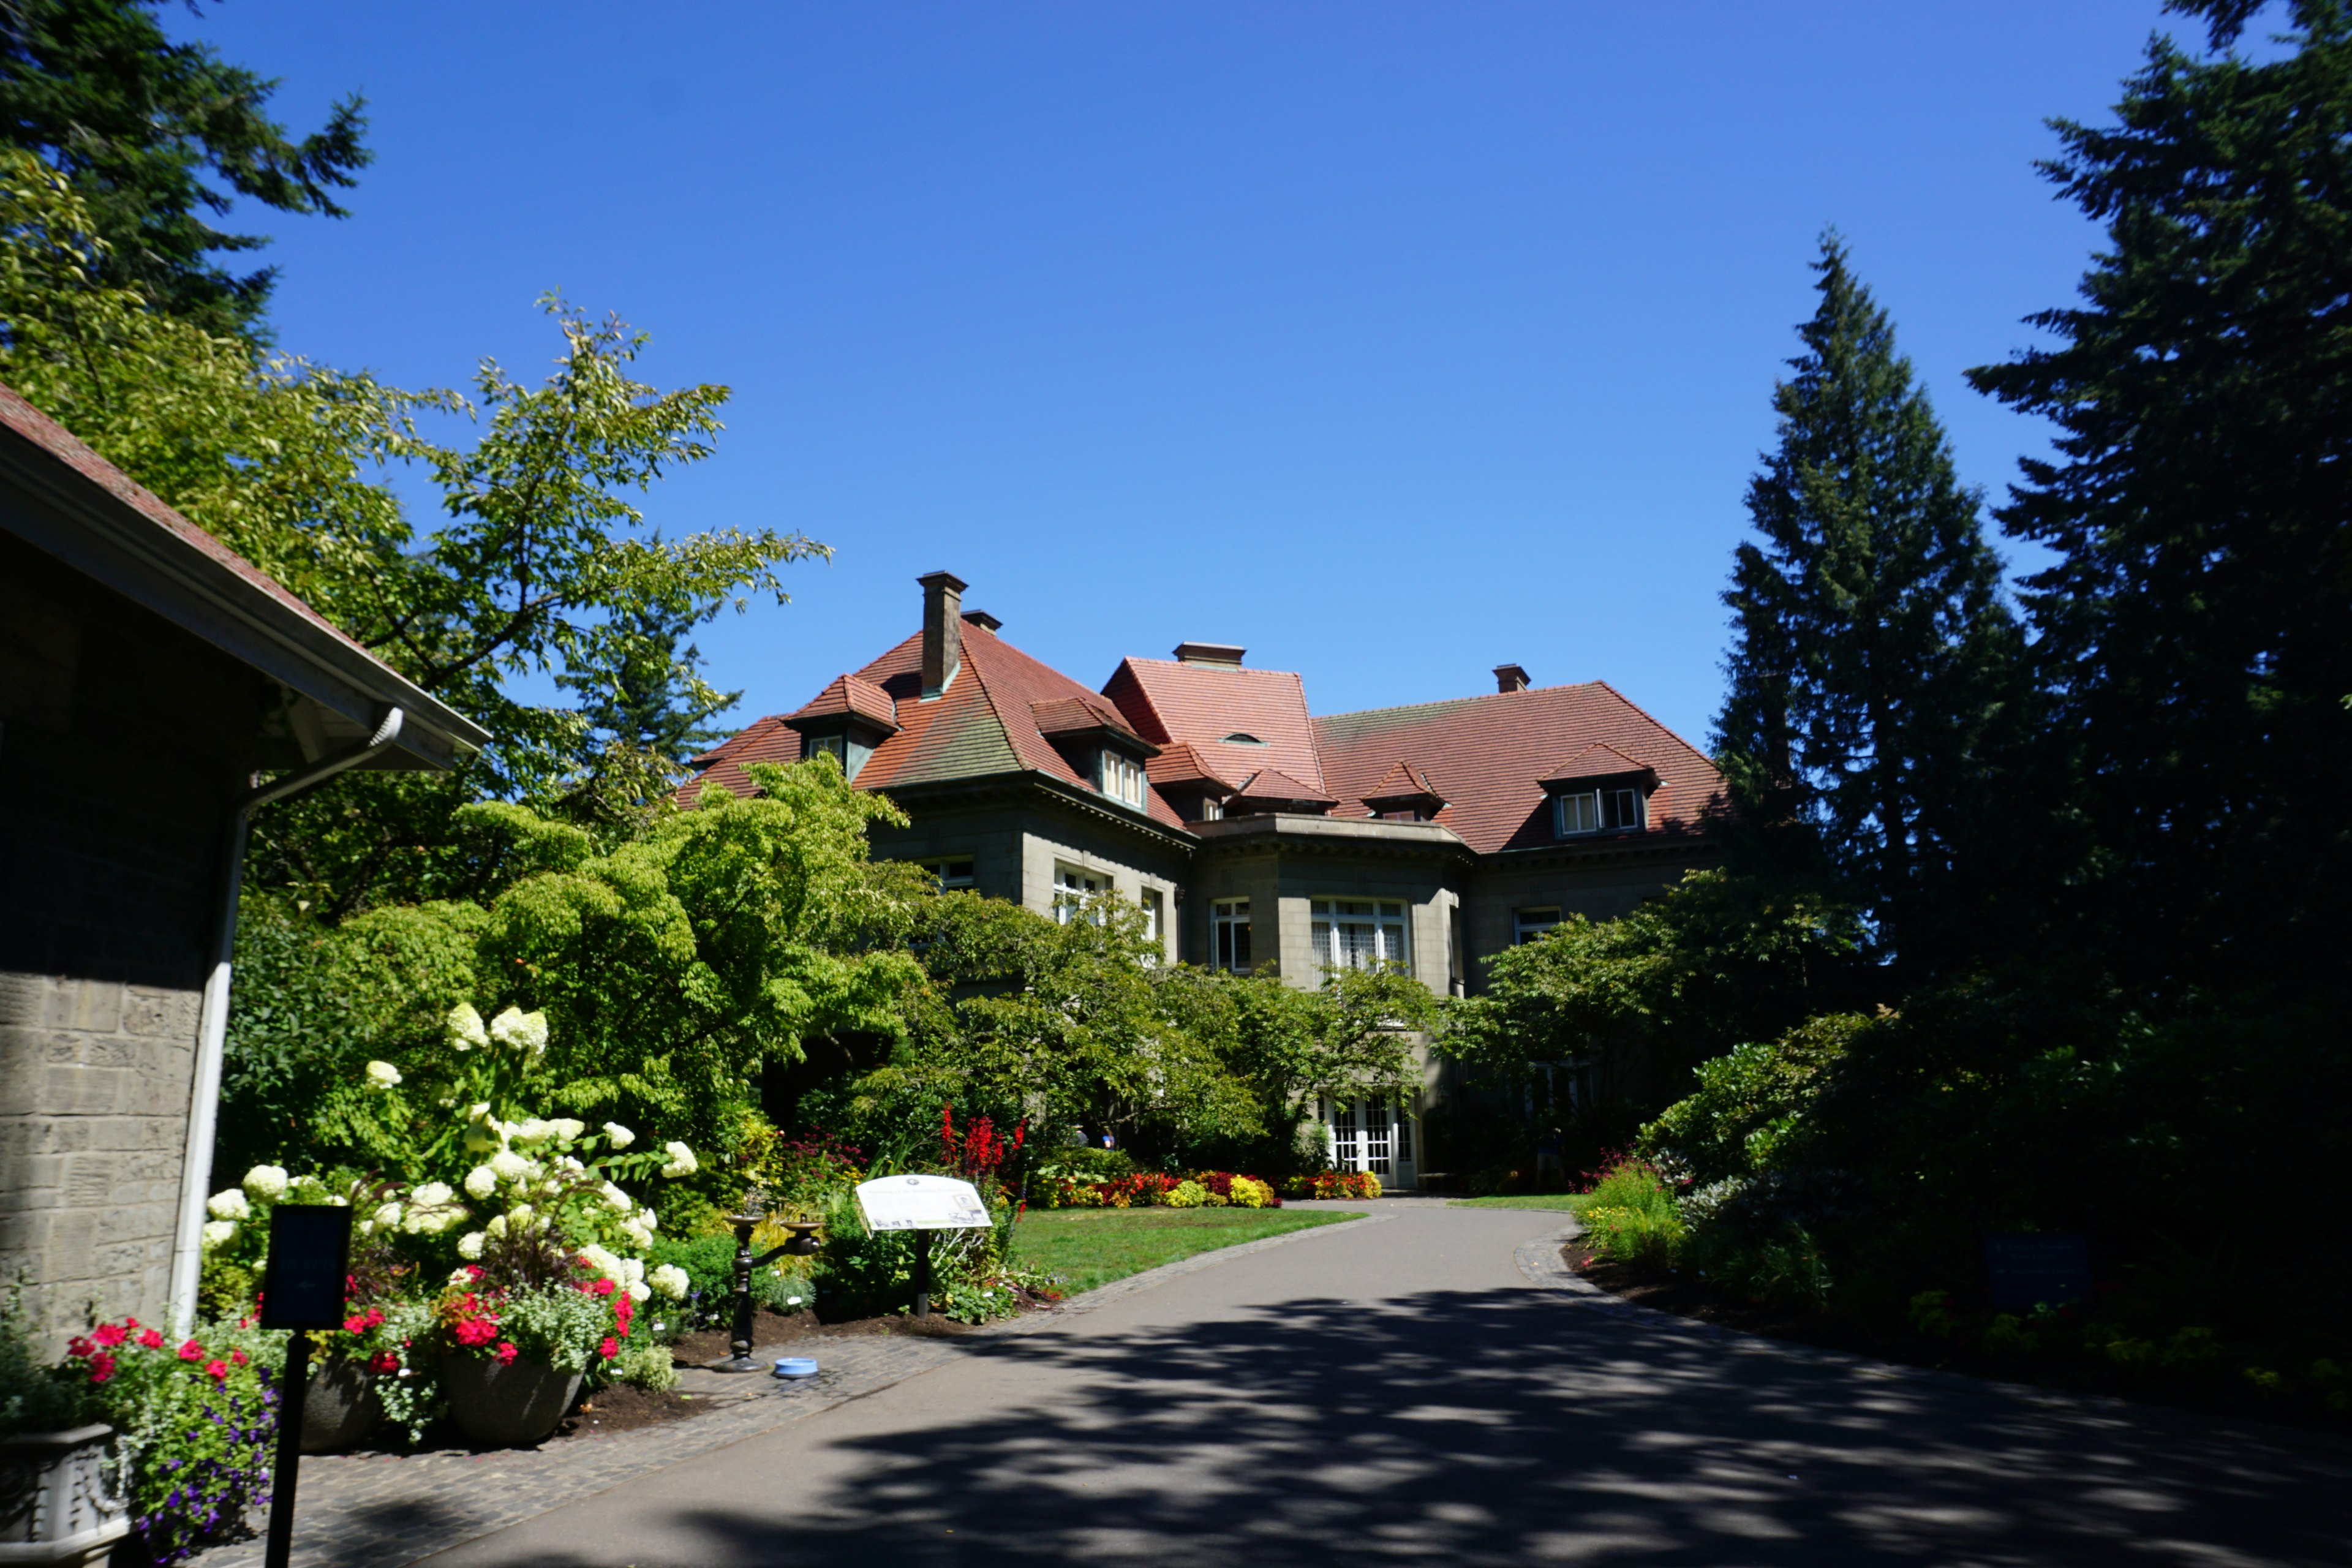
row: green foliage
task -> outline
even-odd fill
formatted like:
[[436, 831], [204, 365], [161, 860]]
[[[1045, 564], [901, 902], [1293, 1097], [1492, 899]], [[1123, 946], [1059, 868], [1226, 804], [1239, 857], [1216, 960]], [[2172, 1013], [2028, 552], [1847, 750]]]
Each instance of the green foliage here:
[[[706, 1329], [725, 1329], [731, 1324], [736, 1241], [731, 1234], [682, 1237], [665, 1236], [656, 1240], [649, 1259], [656, 1265], [673, 1265], [685, 1270], [690, 1281], [688, 1295], [683, 1302], [661, 1304], [654, 1310], [669, 1325], [667, 1339]], [[814, 1289], [805, 1281], [773, 1265], [753, 1269], [751, 1283], [754, 1306], [783, 1314], [806, 1307]]]
[[[2057, 426], [2054, 457], [2028, 460], [2001, 522], [2057, 557], [2024, 583], [2040, 664], [2059, 710], [2049, 730], [2054, 775], [2086, 831], [2043, 854], [2079, 954], [2142, 995], [2177, 994], [2186, 985], [2344, 993], [2341, 931], [2352, 923], [2352, 852], [2335, 782], [2352, 767], [2351, 689], [2352, 473], [2352, 366], [2341, 307], [2352, 281], [2352, 12], [2337, 0], [2295, 0], [2287, 30], [2266, 58], [2201, 58], [2159, 37], [2105, 126], [2058, 121], [2063, 151], [2043, 171], [2106, 235], [2073, 305], [2031, 318], [2051, 344], [1969, 374], [1978, 387]], [[2256, 8], [2238, 0], [2194, 4], [2226, 44]]]
[[1699, 1066], [1696, 1091], [1669, 1107], [1641, 1131], [1642, 1143], [1703, 1184], [1751, 1175], [1771, 1165], [1774, 1155], [1797, 1129], [1811, 1101], [1820, 1073], [1843, 1057], [1857, 1033], [1871, 1026], [1868, 1019], [1853, 1015], [1825, 1015], [1810, 1019], [1772, 1041], [1746, 1043]]
[[363, 142], [363, 100], [355, 94], [335, 103], [322, 130], [295, 141], [264, 111], [278, 83], [223, 61], [207, 44], [170, 42], [155, 20], [158, 0], [16, 0], [0, 40], [0, 142], [45, 160], [68, 180], [110, 245], [105, 279], [111, 287], [137, 289], [172, 316], [217, 334], [256, 337], [275, 279], [274, 268], [235, 276], [213, 259], [216, 253], [251, 252], [268, 242], [260, 237], [223, 232], [210, 222], [242, 198], [286, 213], [347, 216], [334, 198], [373, 158]]
[[682, 765], [707, 743], [724, 738], [726, 731], [709, 727], [709, 721], [738, 701], [742, 692], [716, 693], [701, 679], [699, 649], [677, 646], [697, 620], [688, 606], [646, 600], [624, 613], [629, 633], [614, 650], [608, 670], [559, 676], [557, 685], [583, 695], [582, 718], [598, 740]]
[[1587, 1242], [1595, 1255], [1608, 1260], [1653, 1268], [1664, 1268], [1675, 1260], [1686, 1232], [1672, 1192], [1654, 1166], [1639, 1160], [1622, 1159], [1612, 1167], [1575, 1207]]
[[1927, 934], [1957, 889], [1948, 886], [1989, 826], [1975, 807], [1986, 747], [2015, 716], [2021, 641], [2000, 595], [2000, 562], [1982, 535], [1976, 496], [1959, 485], [1947, 438], [1894, 341], [1892, 322], [1853, 275], [1842, 240], [1822, 239], [1817, 314], [1800, 330], [1805, 348], [1774, 394], [1780, 439], [1748, 489], [1748, 508], [1761, 542], [1738, 546], [1733, 587], [1724, 595], [1736, 618], [1717, 750], [1738, 810], [1728, 821], [1736, 865], [1813, 879], [1860, 905], [1877, 949], [1908, 966], [1934, 968]]
[[1449, 1005], [1435, 1046], [1440, 1051], [1471, 1066], [1484, 1080], [1524, 1093], [1540, 1063], [1628, 1057], [1659, 1073], [1693, 1065], [1744, 1038], [1778, 1032], [1818, 1005], [1835, 1003], [1853, 984], [1853, 956], [1859, 939], [1852, 911], [1833, 902], [1760, 878], [1692, 872], [1670, 893], [1614, 921], [1596, 922], [1574, 915], [1538, 938], [1495, 956], [1485, 992]]
[[68, 1430], [97, 1419], [92, 1391], [83, 1377], [57, 1368], [36, 1344], [25, 1321], [22, 1281], [10, 1286], [5, 1304], [0, 1304], [0, 1436]]

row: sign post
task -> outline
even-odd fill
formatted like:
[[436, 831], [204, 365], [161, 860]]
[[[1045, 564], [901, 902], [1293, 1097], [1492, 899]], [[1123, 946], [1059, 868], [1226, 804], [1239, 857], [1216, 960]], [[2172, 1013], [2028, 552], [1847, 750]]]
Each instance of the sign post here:
[[929, 1232], [940, 1229], [988, 1228], [992, 1222], [975, 1188], [968, 1181], [933, 1174], [879, 1177], [861, 1184], [856, 1190], [860, 1208], [871, 1231], [914, 1231], [913, 1316], [929, 1316], [933, 1284]]
[[272, 1211], [259, 1327], [291, 1330], [278, 1405], [279, 1426], [265, 1559], [267, 1568], [289, 1568], [294, 1506], [307, 1387], [310, 1331], [340, 1329], [344, 1319], [352, 1216], [347, 1206], [280, 1205]]

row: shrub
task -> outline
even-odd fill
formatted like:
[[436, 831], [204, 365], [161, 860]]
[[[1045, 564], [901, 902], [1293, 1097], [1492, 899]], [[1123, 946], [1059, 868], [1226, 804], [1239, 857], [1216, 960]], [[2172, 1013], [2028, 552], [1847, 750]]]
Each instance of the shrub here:
[[[689, 1332], [731, 1325], [737, 1240], [730, 1235], [718, 1234], [689, 1237], [663, 1237], [656, 1239], [650, 1258], [656, 1268], [666, 1265], [682, 1269], [689, 1280], [686, 1296], [674, 1306], [660, 1309], [660, 1321], [667, 1325], [657, 1335], [669, 1340]], [[782, 1314], [803, 1309], [814, 1292], [805, 1279], [772, 1265], [752, 1270], [750, 1289], [754, 1306]]]
[[1365, 1199], [1381, 1197], [1383, 1190], [1380, 1178], [1375, 1173], [1325, 1171], [1307, 1175], [1293, 1176], [1283, 1181], [1284, 1195], [1318, 1199]]
[[1203, 1206], [1208, 1203], [1210, 1194], [1197, 1181], [1186, 1180], [1180, 1183], [1167, 1193], [1164, 1199], [1165, 1205], [1173, 1208], [1196, 1208]]
[[128, 1319], [98, 1325], [68, 1344], [68, 1373], [82, 1380], [101, 1416], [116, 1427], [133, 1528], [157, 1565], [172, 1564], [241, 1531], [247, 1509], [266, 1502], [277, 1424], [276, 1365], [282, 1364], [285, 1335], [209, 1322], [174, 1346], [161, 1331]]
[[1638, 1159], [1623, 1158], [1603, 1173], [1577, 1210], [1584, 1229], [1586, 1242], [1595, 1254], [1610, 1261], [1663, 1268], [1673, 1261], [1685, 1237], [1685, 1227], [1670, 1190], [1654, 1167]]

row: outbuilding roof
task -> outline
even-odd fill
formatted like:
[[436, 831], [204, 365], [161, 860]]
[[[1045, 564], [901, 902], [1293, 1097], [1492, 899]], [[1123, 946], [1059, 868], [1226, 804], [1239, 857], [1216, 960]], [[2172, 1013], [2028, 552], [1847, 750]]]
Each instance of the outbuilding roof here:
[[139, 485], [11, 389], [0, 385], [0, 526], [249, 667], [288, 690], [298, 706], [296, 732], [313, 736], [330, 752], [363, 740], [397, 707], [404, 721], [394, 743], [362, 767], [444, 768], [488, 742], [488, 732], [418, 687], [228, 546]]

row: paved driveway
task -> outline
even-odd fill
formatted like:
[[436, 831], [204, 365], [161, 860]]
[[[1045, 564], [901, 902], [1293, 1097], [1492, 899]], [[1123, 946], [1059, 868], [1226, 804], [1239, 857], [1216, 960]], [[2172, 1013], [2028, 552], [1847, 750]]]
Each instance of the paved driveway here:
[[1864, 1366], [1753, 1340], [1717, 1338], [1593, 1308], [1530, 1282], [1513, 1263], [1514, 1248], [1559, 1227], [1560, 1215], [1393, 1201], [1359, 1220], [1171, 1280], [1042, 1333], [1020, 1336], [864, 1399], [640, 1479], [430, 1560], [437, 1565], [1149, 1563], [1622, 1563], [2345, 1564], [2352, 1562], [2352, 1447], [2329, 1439]]

